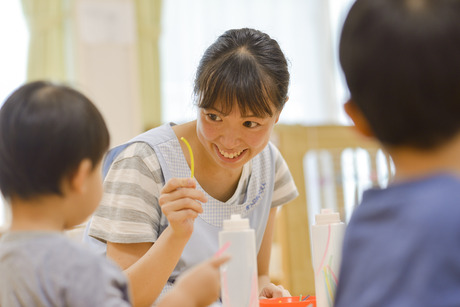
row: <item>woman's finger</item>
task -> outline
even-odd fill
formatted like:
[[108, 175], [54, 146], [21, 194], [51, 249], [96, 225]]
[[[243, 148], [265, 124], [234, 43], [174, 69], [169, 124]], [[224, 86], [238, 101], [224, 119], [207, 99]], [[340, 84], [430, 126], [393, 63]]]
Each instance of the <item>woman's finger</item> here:
[[169, 192], [171, 193], [161, 194], [159, 198], [159, 202], [160, 206], [176, 200], [187, 198], [202, 202], [206, 202], [207, 201], [207, 197], [205, 195], [203, 191], [192, 188], [179, 188], [179, 189]]
[[203, 211], [202, 205], [200, 203], [193, 199], [187, 198], [182, 198], [184, 199], [179, 199], [174, 201], [168, 202], [168, 203], [161, 206], [161, 208], [162, 212], [166, 215], [170, 214], [173, 212], [177, 212], [185, 210], [190, 210], [194, 211], [198, 213], [202, 213]]
[[167, 181], [164, 187], [162, 188], [161, 193], [169, 193], [176, 190], [180, 188], [196, 188], [196, 183], [195, 179], [191, 178], [171, 178], [171, 179]]

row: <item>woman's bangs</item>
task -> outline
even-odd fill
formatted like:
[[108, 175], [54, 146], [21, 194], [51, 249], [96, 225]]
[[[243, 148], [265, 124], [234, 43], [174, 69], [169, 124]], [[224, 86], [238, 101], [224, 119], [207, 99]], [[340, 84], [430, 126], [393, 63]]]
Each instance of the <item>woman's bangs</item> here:
[[234, 103], [237, 102], [242, 116], [269, 117], [273, 115], [272, 106], [273, 104], [269, 96], [273, 96], [273, 90], [264, 85], [273, 83], [267, 78], [262, 78], [260, 73], [256, 68], [249, 71], [246, 66], [245, 72], [237, 72], [231, 71], [224, 66], [221, 67], [208, 76], [207, 86], [201, 91], [198, 97], [198, 106], [201, 108], [213, 108], [220, 111], [222, 114], [227, 115], [231, 113]]

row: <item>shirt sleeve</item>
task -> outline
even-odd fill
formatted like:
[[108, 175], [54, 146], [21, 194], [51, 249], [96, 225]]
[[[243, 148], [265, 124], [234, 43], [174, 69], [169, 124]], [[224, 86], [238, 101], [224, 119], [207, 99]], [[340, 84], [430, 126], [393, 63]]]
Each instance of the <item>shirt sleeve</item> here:
[[122, 151], [112, 164], [104, 181], [104, 192], [100, 205], [93, 216], [89, 231], [89, 235], [104, 242], [127, 243], [155, 242], [159, 235], [162, 215], [158, 200], [161, 189], [164, 185], [164, 177], [155, 152], [148, 144], [139, 142], [131, 145]]
[[271, 208], [285, 204], [294, 199], [299, 195], [298, 191], [289, 169], [286, 162], [277, 148], [274, 145], [273, 147], [275, 155], [275, 180], [274, 187], [273, 196]]

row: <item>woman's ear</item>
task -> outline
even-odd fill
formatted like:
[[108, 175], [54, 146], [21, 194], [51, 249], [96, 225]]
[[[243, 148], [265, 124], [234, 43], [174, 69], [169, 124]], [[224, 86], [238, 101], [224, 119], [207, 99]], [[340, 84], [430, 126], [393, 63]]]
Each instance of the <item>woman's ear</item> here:
[[[279, 118], [282, 111], [282, 109], [276, 112], [278, 113], [274, 116], [276, 117], [275, 120], [275, 125], [279, 120]], [[289, 96], [286, 96], [285, 103], [289, 100]]]
[[363, 114], [356, 104], [355, 104], [353, 100], [349, 99], [346, 103], [345, 102], [344, 109], [347, 114], [352, 120], [357, 130], [362, 134], [367, 137], [374, 137], [374, 134], [371, 128], [367, 119]]
[[280, 118], [281, 111], [279, 111], [279, 113], [278, 111], [276, 115], [275, 113], [275, 125], [279, 120], [279, 116]]
[[73, 191], [80, 193], [85, 192], [87, 179], [89, 177], [93, 169], [92, 167], [92, 163], [89, 159], [85, 159], [80, 162], [80, 163], [74, 174], [69, 178], [70, 188]]

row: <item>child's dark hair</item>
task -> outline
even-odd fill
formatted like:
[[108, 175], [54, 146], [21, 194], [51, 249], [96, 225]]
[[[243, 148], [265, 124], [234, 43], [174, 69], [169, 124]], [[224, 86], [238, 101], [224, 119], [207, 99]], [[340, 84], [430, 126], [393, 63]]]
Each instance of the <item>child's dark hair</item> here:
[[340, 46], [340, 59], [351, 94], [351, 98], [368, 120], [377, 138], [386, 146], [407, 146], [420, 149], [431, 149], [441, 145], [460, 132], [460, 1], [456, 0], [357, 0], [351, 9], [343, 27]]
[[289, 73], [286, 59], [277, 42], [266, 34], [253, 29], [244, 28], [229, 30], [222, 35], [205, 51], [197, 70], [194, 89], [198, 107], [203, 108], [211, 108], [218, 102], [223, 113], [229, 114], [235, 101], [243, 115], [251, 114], [259, 117], [272, 116], [272, 104], [278, 110], [282, 110], [287, 98], [290, 74]]
[[94, 168], [100, 162], [109, 145], [109, 134], [105, 123], [101, 114], [89, 99], [77, 91], [69, 87], [42, 81], [38, 81], [21, 86], [8, 97], [0, 111], [0, 189], [5, 197], [15, 196], [24, 199], [47, 194], [62, 195], [61, 186], [62, 180], [75, 172], [83, 159], [90, 159]]

